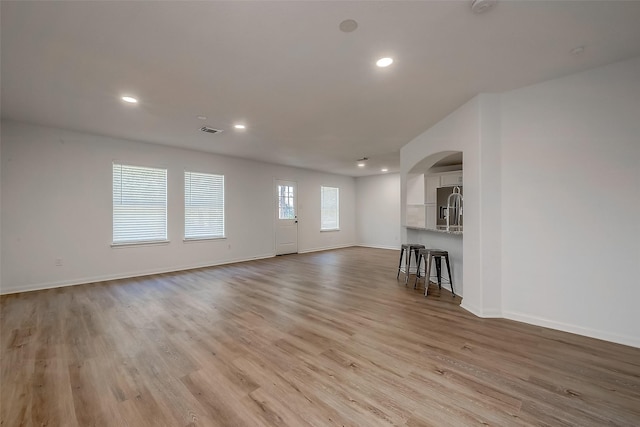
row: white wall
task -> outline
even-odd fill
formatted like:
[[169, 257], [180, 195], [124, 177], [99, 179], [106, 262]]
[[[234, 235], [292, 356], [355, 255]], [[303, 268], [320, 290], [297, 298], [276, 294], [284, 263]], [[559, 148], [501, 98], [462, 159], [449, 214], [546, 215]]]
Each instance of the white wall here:
[[500, 316], [502, 309], [502, 242], [501, 238], [502, 234], [501, 153], [501, 101], [499, 95], [480, 95], [480, 146], [479, 153], [480, 169], [479, 173], [480, 177], [479, 189], [480, 193], [480, 232], [482, 244], [480, 268], [481, 272], [482, 293], [481, 298], [483, 316]]
[[[3, 121], [1, 130], [2, 264], [2, 293], [72, 284], [231, 262], [274, 255], [274, 178], [297, 181], [299, 194], [299, 252], [356, 245], [355, 194], [355, 179], [351, 178], [139, 142], [128, 141], [57, 129]], [[168, 225], [170, 244], [162, 245], [112, 248], [112, 161], [168, 168]], [[183, 173], [184, 169], [225, 174], [226, 191], [226, 240], [183, 243]], [[340, 187], [340, 232], [320, 233], [320, 189], [322, 185]], [[55, 266], [55, 258], [62, 258], [63, 266]]]
[[502, 246], [504, 293], [504, 316], [515, 319], [628, 344], [640, 347], [640, 167], [640, 57], [502, 94]]
[[[479, 95], [401, 149], [402, 208], [404, 217], [406, 198], [406, 176], [416, 165], [423, 166], [445, 151], [464, 151], [465, 227], [463, 245], [464, 308], [481, 316], [501, 316], [534, 324], [640, 347], [640, 192], [640, 58], [636, 58], [498, 95]], [[404, 231], [403, 239], [427, 239], [423, 232]]]
[[499, 130], [496, 126], [499, 101], [496, 95], [481, 95], [472, 99], [409, 143], [401, 149], [401, 197], [402, 219], [406, 214], [406, 180], [409, 173], [417, 173], [417, 168], [426, 171], [437, 161], [455, 151], [463, 151], [464, 195], [464, 235], [462, 242], [459, 236], [440, 236], [428, 231], [404, 231], [403, 241], [417, 241], [456, 253], [462, 253], [462, 257], [451, 255], [454, 266], [454, 279], [458, 284], [456, 292], [464, 296], [461, 306], [477, 315], [486, 317], [500, 315], [499, 301], [492, 297], [500, 294], [500, 259], [493, 259], [491, 264], [483, 257], [483, 253], [491, 253], [500, 236], [483, 233], [483, 224], [486, 218], [493, 218], [501, 207], [492, 204], [496, 194], [489, 189], [499, 178]]
[[356, 211], [358, 244], [362, 246], [381, 248], [400, 249], [400, 174], [385, 174], [380, 175], [356, 178]]
[[[0, 180], [0, 247], [2, 240], [2, 186]], [[2, 289], [2, 264], [3, 252], [4, 251], [0, 250], [0, 292]], [[0, 178], [2, 175], [2, 138], [0, 137]], [[1, 132], [2, 124], [0, 121], [0, 134], [1, 136]]]

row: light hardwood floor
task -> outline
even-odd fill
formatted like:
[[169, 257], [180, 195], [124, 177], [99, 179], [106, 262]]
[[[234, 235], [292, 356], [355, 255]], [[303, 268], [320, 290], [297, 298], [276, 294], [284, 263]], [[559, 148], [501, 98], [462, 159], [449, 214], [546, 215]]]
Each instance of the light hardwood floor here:
[[181, 272], [5, 296], [1, 297], [1, 426], [68, 426], [400, 426], [533, 425], [566, 426], [640, 425], [640, 350], [502, 319], [479, 319], [460, 308], [449, 292], [434, 290], [429, 298], [396, 280], [397, 251], [362, 248], [348, 248]]

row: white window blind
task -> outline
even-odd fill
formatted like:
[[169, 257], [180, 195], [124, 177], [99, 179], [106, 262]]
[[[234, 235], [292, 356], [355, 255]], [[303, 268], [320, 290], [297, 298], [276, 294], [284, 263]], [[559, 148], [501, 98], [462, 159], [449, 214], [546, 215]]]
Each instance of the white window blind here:
[[185, 239], [195, 239], [218, 238], [224, 237], [225, 228], [224, 205], [224, 176], [212, 174], [185, 171]]
[[339, 188], [321, 186], [321, 230], [335, 230], [339, 229]]
[[117, 164], [113, 163], [113, 243], [118, 244], [167, 241], [167, 170], [154, 168]]

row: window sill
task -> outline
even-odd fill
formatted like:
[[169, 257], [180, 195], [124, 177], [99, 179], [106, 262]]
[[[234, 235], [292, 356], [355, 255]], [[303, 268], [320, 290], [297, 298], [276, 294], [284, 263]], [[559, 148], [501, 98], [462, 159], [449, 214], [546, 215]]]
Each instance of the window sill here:
[[112, 243], [111, 246], [113, 248], [136, 247], [134, 246], [149, 246], [166, 245], [170, 243], [170, 241], [168, 240], [160, 240], [156, 241], [148, 241], [130, 242], [126, 242]]
[[184, 238], [183, 241], [185, 243], [193, 243], [210, 241], [219, 240], [225, 240], [227, 236], [222, 236], [218, 237], [212, 237]]
[[334, 229], [321, 229], [320, 232], [335, 232], [340, 231], [339, 227]]

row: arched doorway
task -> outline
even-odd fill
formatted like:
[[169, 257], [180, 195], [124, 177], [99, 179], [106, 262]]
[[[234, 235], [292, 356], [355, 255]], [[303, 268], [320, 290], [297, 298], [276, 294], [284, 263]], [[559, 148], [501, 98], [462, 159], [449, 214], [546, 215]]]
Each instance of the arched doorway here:
[[462, 192], [463, 186], [463, 151], [442, 151], [428, 156], [415, 164], [407, 173], [405, 190], [406, 194], [405, 216], [404, 220], [407, 236], [407, 242], [423, 244], [428, 247], [448, 250], [453, 266], [452, 274], [457, 294], [463, 295], [463, 227], [446, 229], [443, 225], [443, 202], [446, 207], [446, 202], [438, 197], [451, 191], [454, 186], [458, 186]]

